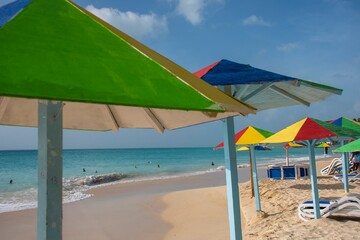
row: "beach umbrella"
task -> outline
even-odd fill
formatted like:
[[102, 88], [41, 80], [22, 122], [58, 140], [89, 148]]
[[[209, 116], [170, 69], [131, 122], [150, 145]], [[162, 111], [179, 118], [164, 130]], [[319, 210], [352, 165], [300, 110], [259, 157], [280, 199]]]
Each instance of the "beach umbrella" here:
[[339, 117], [341, 118], [335, 119], [330, 121], [330, 123], [340, 127], [342, 127], [354, 130], [355, 131], [359, 131], [360, 133], [360, 123], [357, 122], [343, 117]]
[[62, 128], [94, 130], [116, 130], [123, 127], [140, 128], [154, 128], [161, 132], [165, 129], [172, 129], [228, 116], [218, 112], [230, 112], [236, 115], [240, 113], [244, 115], [255, 112], [254, 108], [230, 97], [199, 79], [176, 64], [93, 15], [73, 2], [64, 0], [19, 0], [0, 7], [0, 124], [18, 126], [38, 126], [38, 220], [37, 230], [38, 239], [48, 239], [57, 240], [62, 238]]
[[[348, 129], [353, 129], [351, 130], [355, 131], [359, 132], [358, 136], [360, 136], [360, 125], [358, 122], [342, 117], [330, 121], [330, 123], [340, 127]], [[343, 169], [349, 169], [349, 155], [347, 152], [343, 152], [342, 155], [342, 163]], [[343, 175], [343, 179], [342, 180], [344, 184], [344, 188], [345, 192], [348, 192], [349, 190], [348, 179], [348, 171], [341, 171], [343, 172], [342, 177]], [[342, 146], [347, 143], [345, 141], [341, 141], [341, 143], [340, 143]]]
[[315, 146], [317, 148], [323, 148], [324, 150], [324, 158], [326, 158], [326, 153], [327, 155], [328, 148], [332, 147], [333, 146], [325, 142], [323, 142]]
[[315, 153], [314, 148], [317, 142], [323, 139], [351, 139], [351, 136], [356, 136], [358, 133], [348, 129], [341, 128], [336, 126], [313, 118], [305, 118], [283, 129], [261, 142], [262, 143], [277, 143], [299, 141], [307, 145], [309, 151], [310, 167], [310, 172], [312, 188], [312, 193], [314, 205], [316, 219], [320, 218], [320, 213], [317, 180], [315, 158]]
[[[153, 128], [162, 133], [166, 129], [175, 129], [189, 125], [217, 119], [225, 109], [244, 114], [255, 113], [254, 108], [219, 93], [219, 91], [195, 77], [184, 69], [88, 12], [72, 2], [63, 0], [48, 1], [40, 0], [20, 0], [1, 7], [0, 39], [1, 43], [0, 75], [1, 87], [0, 124], [22, 126], [37, 126], [37, 99], [61, 100], [65, 105], [63, 109], [65, 118], [63, 124], [64, 128], [71, 129], [98, 130], [116, 130], [120, 128]], [[196, 115], [189, 118], [187, 110], [200, 110]], [[176, 110], [186, 110], [180, 113]], [[47, 10], [45, 15], [43, 8]], [[172, 111], [167, 109], [178, 109]]]
[[360, 139], [356, 139], [358, 140], [353, 141], [338, 148], [333, 151], [334, 152], [346, 152], [348, 153], [353, 152], [360, 151]]
[[[222, 59], [199, 70], [194, 74], [209, 83], [220, 88], [230, 95], [256, 107], [258, 111], [275, 108], [294, 105], [299, 105], [310, 106], [310, 104], [326, 98], [331, 95], [336, 94], [340, 95], [343, 90], [308, 81], [271, 72], [253, 67], [247, 64], [241, 64], [227, 60]], [[233, 229], [240, 233], [242, 231], [236, 229], [241, 227], [240, 219], [239, 196], [237, 181], [237, 175], [236, 160], [235, 147], [225, 145], [228, 143], [233, 144], [234, 126], [233, 118], [227, 118], [223, 123], [224, 133], [225, 151], [224, 151], [226, 171], [229, 215], [231, 234], [231, 239], [238, 239], [237, 234]]]
[[[255, 195], [254, 189], [253, 176], [252, 169], [253, 169], [252, 165], [251, 161], [252, 163], [251, 147], [249, 146], [243, 146], [238, 148], [237, 147], [237, 151], [249, 151], [250, 167], [250, 178], [252, 194], [251, 196], [254, 197]], [[269, 148], [264, 146], [256, 145], [255, 147], [254, 145], [254, 150], [257, 151], [263, 151], [272, 150]]]
[[333, 146], [325, 142], [323, 142], [319, 144], [314, 147], [320, 148], [324, 147], [322, 148], [328, 148]]
[[[273, 134], [273, 133], [263, 129], [258, 128], [251, 126], [249, 126], [236, 133], [234, 137], [234, 141], [236, 145], [246, 145], [250, 150], [250, 178], [252, 189], [252, 196], [255, 196], [256, 206], [256, 211], [261, 211], [260, 197], [258, 184], [257, 171], [255, 151], [256, 145], [257, 144]], [[224, 147], [224, 142], [217, 144], [216, 149]]]
[[251, 65], [238, 63], [223, 59], [199, 70], [194, 74], [214, 86], [231, 86], [231, 95], [255, 107], [258, 111], [286, 106], [299, 105], [310, 106], [310, 104], [324, 99], [334, 94], [341, 94], [343, 90], [297, 78], [276, 73], [253, 67]]
[[300, 148], [305, 147], [305, 145], [297, 143], [290, 142], [284, 145], [283, 146], [284, 150], [285, 148], [286, 156], [286, 166], [289, 166], [289, 148]]
[[[272, 150], [269, 148], [264, 146], [256, 145], [258, 146], [254, 146], [254, 150], [257, 151], [261, 151]], [[250, 149], [250, 147], [248, 146], [245, 146], [237, 148], [237, 151], [249, 151]]]

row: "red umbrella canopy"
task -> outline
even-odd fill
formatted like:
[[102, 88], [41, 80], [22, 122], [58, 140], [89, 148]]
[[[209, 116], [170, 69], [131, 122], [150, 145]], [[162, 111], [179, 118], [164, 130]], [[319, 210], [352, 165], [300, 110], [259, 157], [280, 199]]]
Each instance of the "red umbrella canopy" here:
[[357, 136], [358, 133], [349, 129], [340, 128], [332, 124], [327, 123], [313, 118], [305, 118], [295, 123], [276, 133], [263, 141], [261, 143], [276, 143], [296, 141], [302, 141], [307, 140], [328, 138], [335, 137], [346, 137]]
[[[235, 141], [236, 145], [241, 145], [256, 144], [265, 139], [273, 134], [273, 133], [262, 129], [251, 126], [249, 126], [236, 133], [235, 136]], [[224, 147], [224, 143], [222, 142], [216, 146], [215, 149], [222, 148]]]

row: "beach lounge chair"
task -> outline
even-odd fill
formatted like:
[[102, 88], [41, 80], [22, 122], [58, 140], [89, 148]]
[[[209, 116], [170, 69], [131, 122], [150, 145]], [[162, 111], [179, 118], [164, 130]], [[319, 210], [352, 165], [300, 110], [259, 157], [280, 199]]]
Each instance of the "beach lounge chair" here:
[[[360, 183], [360, 173], [359, 171], [355, 171], [348, 174], [348, 181], [351, 182], [356, 183]], [[343, 180], [343, 176], [342, 174], [338, 174], [334, 176], [332, 176], [336, 179], [341, 181]]]
[[323, 175], [331, 175], [336, 173], [337, 172], [341, 171], [342, 163], [342, 159], [340, 158], [334, 158], [329, 165], [323, 168], [320, 172]]
[[[320, 213], [321, 217], [337, 216], [356, 217], [360, 218], [360, 194], [348, 194], [348, 195], [338, 199], [330, 200], [322, 200], [319, 202], [320, 208]], [[306, 221], [314, 219], [314, 207], [312, 201], [307, 201], [299, 205], [298, 210], [298, 215], [302, 220]]]

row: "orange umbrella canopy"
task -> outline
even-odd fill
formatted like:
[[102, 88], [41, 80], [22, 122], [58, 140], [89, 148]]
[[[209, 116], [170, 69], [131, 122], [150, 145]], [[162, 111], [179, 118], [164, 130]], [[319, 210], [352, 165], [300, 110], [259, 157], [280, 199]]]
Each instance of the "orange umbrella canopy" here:
[[[262, 129], [251, 126], [249, 126], [236, 133], [235, 136], [235, 144], [238, 145], [243, 145], [256, 144], [265, 139], [273, 134], [273, 133]], [[224, 143], [222, 142], [216, 146], [215, 149], [222, 148], [224, 147]]]

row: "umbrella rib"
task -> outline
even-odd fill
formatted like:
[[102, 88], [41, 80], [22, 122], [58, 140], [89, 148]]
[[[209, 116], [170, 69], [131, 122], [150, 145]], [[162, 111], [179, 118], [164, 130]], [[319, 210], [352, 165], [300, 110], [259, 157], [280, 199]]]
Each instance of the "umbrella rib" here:
[[267, 83], [262, 85], [258, 88], [241, 99], [243, 101], [247, 101], [251, 98], [252, 98], [269, 88], [274, 83]]
[[240, 89], [239, 85], [236, 85], [237, 90], [234, 95], [234, 98], [241, 99], [244, 94], [248, 89], [251, 86], [249, 85], [245, 85], [241, 88]]
[[163, 134], [165, 129], [161, 122], [151, 110], [152, 109], [147, 108], [143, 108], [144, 111], [146, 116], [150, 122], [151, 122], [153, 126], [157, 131], [158, 133]]
[[297, 102], [301, 104], [309, 107], [310, 105], [310, 103], [294, 95], [279, 87], [274, 85], [273, 85], [269, 88], [272, 90], [277, 93], [281, 95]]
[[7, 97], [1, 97], [0, 104], [0, 120], [2, 119], [8, 104], [10, 99]]
[[341, 95], [343, 91], [344, 90], [335, 88], [320, 84], [311, 84], [303, 80], [298, 81], [298, 83], [299, 86], [301, 86], [301, 85], [312, 88], [316, 88], [322, 91], [328, 92], [332, 94], [334, 94]]
[[105, 105], [111, 121], [112, 125], [112, 131], [116, 132], [118, 131], [120, 127], [118, 123], [117, 122], [110, 105]]

